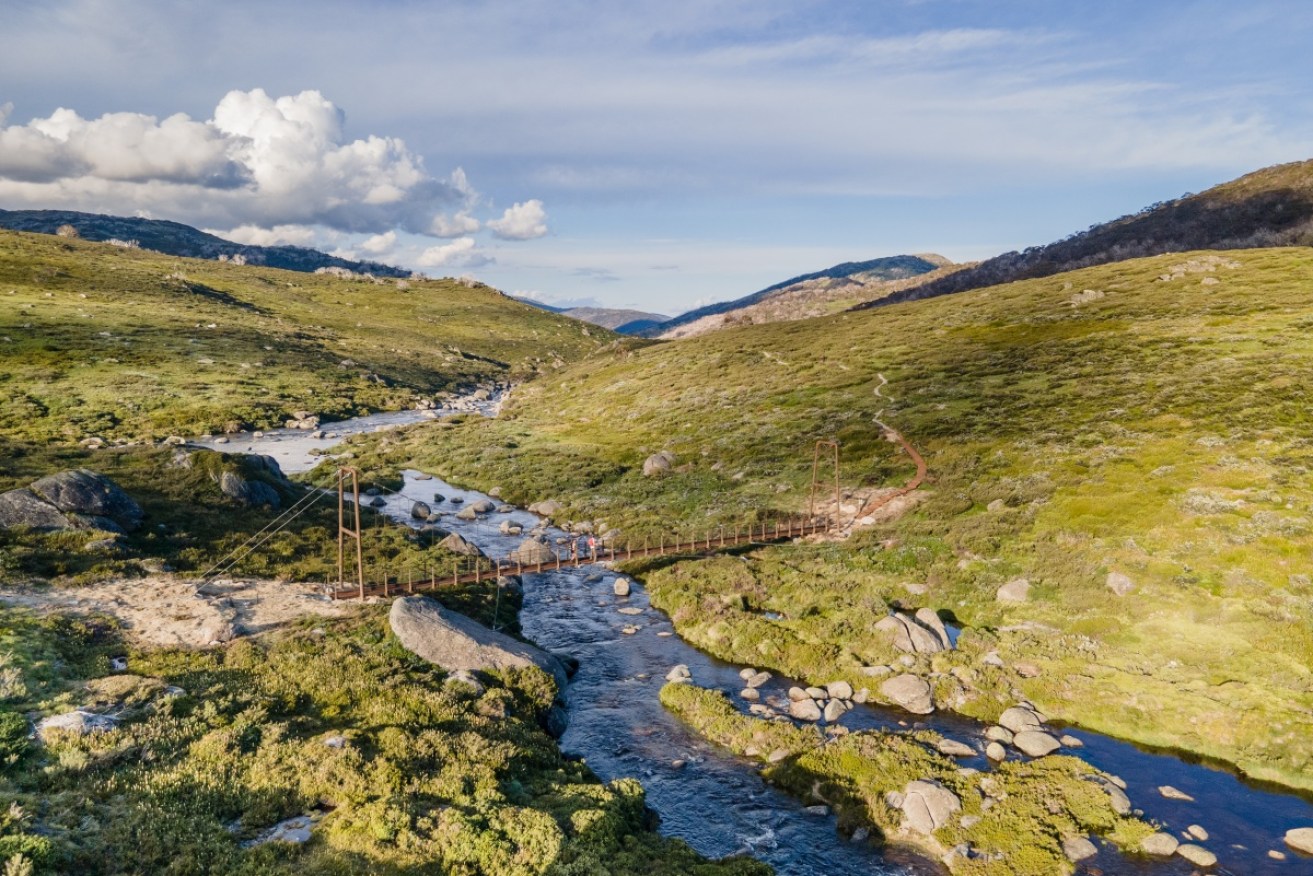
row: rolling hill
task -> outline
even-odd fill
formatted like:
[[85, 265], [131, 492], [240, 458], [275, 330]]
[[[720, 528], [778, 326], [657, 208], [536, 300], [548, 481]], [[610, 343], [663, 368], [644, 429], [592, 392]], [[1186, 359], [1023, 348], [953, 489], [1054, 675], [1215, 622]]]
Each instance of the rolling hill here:
[[237, 260], [246, 264], [305, 272], [327, 269], [337, 269], [383, 277], [410, 277], [411, 271], [375, 262], [366, 262], [343, 259], [301, 246], [260, 246], [235, 243], [186, 225], [170, 221], [56, 210], [0, 211], [0, 228], [53, 235], [63, 226], [71, 226], [82, 239], [101, 242], [113, 240], [132, 242], [144, 249], [187, 258]]
[[856, 309], [943, 295], [1133, 258], [1193, 250], [1313, 245], [1313, 159], [1266, 168], [1199, 193], [1148, 206], [1137, 213], [1095, 226], [1057, 242], [991, 258], [976, 265], [894, 293], [882, 299], [858, 304]]
[[89, 437], [138, 440], [281, 423], [291, 410], [310, 410], [329, 421], [363, 412], [410, 407], [416, 400], [486, 382], [514, 380], [562, 366], [613, 342], [617, 336], [517, 302], [488, 286], [457, 281], [346, 278], [176, 257], [82, 240], [5, 231], [0, 236], [0, 436], [74, 441]]
[[[357, 457], [385, 471], [407, 464], [484, 488], [500, 484], [515, 501], [556, 498], [570, 520], [603, 520], [632, 536], [742, 525], [767, 507], [790, 513], [806, 507], [814, 440], [834, 436], [842, 445], [843, 481], [849, 488], [901, 484], [913, 468], [872, 422], [877, 415], [907, 436], [930, 463], [930, 480], [916, 508], [839, 544], [783, 546], [743, 559], [688, 561], [652, 572], [647, 585], [686, 636], [717, 656], [822, 682], [891, 659], [873, 625], [894, 606], [930, 606], [974, 631], [976, 652], [934, 663], [941, 681], [967, 678], [960, 710], [991, 720], [1016, 690], [1053, 717], [1148, 744], [1188, 750], [1235, 764], [1251, 775], [1309, 789], [1313, 690], [1309, 557], [1313, 555], [1313, 483], [1306, 376], [1313, 367], [1313, 253], [1308, 247], [1183, 253], [1131, 260], [944, 297], [794, 322], [748, 326], [599, 357], [524, 387], [500, 418], [443, 430], [420, 426], [382, 455], [363, 446]], [[644, 458], [663, 449], [675, 454], [669, 477], [643, 477]], [[992, 650], [1027, 673], [981, 671], [976, 661]], [[1001, 586], [1026, 581], [1021, 603], [998, 598]]]
[[690, 311], [642, 332], [645, 336], [672, 339], [694, 336], [726, 326], [803, 319], [835, 312], [884, 295], [927, 276], [953, 270], [955, 266], [942, 256], [928, 254], [914, 256], [904, 255], [840, 264], [823, 270], [794, 277], [739, 299], [713, 304]]

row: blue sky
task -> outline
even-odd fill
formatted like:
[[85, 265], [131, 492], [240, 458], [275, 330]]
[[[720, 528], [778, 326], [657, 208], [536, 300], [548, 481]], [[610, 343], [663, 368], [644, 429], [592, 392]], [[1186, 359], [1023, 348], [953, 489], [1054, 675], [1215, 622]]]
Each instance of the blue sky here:
[[961, 0], [885, 2], [455, 2], [174, 3], [49, 0], [40, 4], [0, 3], [0, 206], [88, 209], [180, 220], [251, 242], [298, 242], [445, 275], [472, 274], [508, 291], [544, 298], [675, 312], [712, 300], [737, 297], [789, 276], [848, 260], [931, 250], [962, 261], [1036, 244], [1269, 164], [1313, 157], [1313, 96], [1308, 83], [1313, 6], [1299, 2], [1022, 2]]

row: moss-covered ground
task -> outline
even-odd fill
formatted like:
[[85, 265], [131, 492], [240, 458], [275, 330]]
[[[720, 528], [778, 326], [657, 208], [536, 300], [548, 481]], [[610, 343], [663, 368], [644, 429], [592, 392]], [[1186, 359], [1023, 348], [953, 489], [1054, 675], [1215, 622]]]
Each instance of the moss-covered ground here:
[[[132, 651], [109, 622], [0, 612], [0, 860], [24, 859], [39, 873], [278, 874], [670, 874], [765, 874], [770, 870], [752, 861], [707, 862], [679, 842], [662, 839], [650, 829], [639, 784], [627, 779], [604, 785], [581, 763], [565, 759], [539, 724], [556, 691], [550, 678], [537, 670], [482, 677], [481, 692], [408, 653], [390, 636], [381, 609], [365, 609], [355, 618], [303, 626], [210, 651]], [[85, 736], [55, 730], [42, 741], [28, 739], [29, 719], [81, 706], [120, 717], [113, 730]], [[246, 845], [277, 822], [309, 813], [317, 820], [310, 843]], [[128, 672], [111, 672], [110, 658], [127, 654]]]
[[[843, 546], [773, 550], [754, 559], [753, 599], [785, 616], [778, 629], [798, 638], [814, 666], [865, 661], [869, 624], [893, 603], [931, 607], [990, 637], [1008, 664], [1029, 661], [1039, 673], [998, 682], [1037, 702], [1050, 716], [1137, 741], [1202, 753], [1285, 785], [1313, 788], [1313, 670], [1313, 474], [1307, 375], [1313, 372], [1313, 250], [1296, 248], [1179, 254], [1125, 262], [941, 298], [798, 322], [730, 329], [686, 341], [614, 351], [523, 387], [498, 420], [413, 428], [376, 454], [364, 439], [357, 457], [380, 471], [410, 465], [523, 500], [554, 498], [566, 504], [566, 519], [603, 519], [632, 535], [741, 523], [758, 513], [805, 509], [813, 440], [835, 436], [842, 444], [843, 480], [848, 486], [891, 485], [905, 481], [912, 465], [871, 423], [877, 413], [921, 450], [932, 467], [923, 502], [899, 520], [882, 523]], [[733, 599], [742, 585], [732, 563], [704, 560], [653, 578], [659, 601]], [[723, 618], [718, 634], [753, 650], [726, 656], [797, 671], [760, 653], [759, 615], [741, 610]], [[644, 457], [663, 448], [676, 454], [675, 472], [661, 480], [641, 476]], [[997, 602], [998, 586], [1022, 576], [1032, 584], [1026, 603]], [[1134, 589], [1119, 597], [1106, 585], [1109, 573], [1125, 574]]]

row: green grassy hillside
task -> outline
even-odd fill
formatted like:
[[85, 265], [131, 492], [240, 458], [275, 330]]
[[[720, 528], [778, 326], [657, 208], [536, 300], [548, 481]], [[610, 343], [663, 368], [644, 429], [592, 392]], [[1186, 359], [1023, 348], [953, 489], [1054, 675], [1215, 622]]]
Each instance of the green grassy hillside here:
[[612, 334], [517, 302], [485, 286], [468, 287], [453, 280], [353, 280], [197, 260], [43, 235], [0, 232], [0, 436], [43, 440], [79, 440], [86, 437], [142, 439], [281, 424], [293, 410], [309, 410], [334, 420], [367, 411], [408, 407], [415, 399], [493, 379], [519, 379], [582, 357], [613, 341]]
[[[1033, 664], [1038, 673], [984, 673], [964, 709], [988, 718], [1008, 696], [1032, 696], [1048, 714], [1141, 741], [1201, 752], [1286, 784], [1312, 787], [1313, 576], [1313, 450], [1307, 377], [1313, 367], [1313, 252], [1305, 248], [1165, 255], [866, 312], [720, 332], [688, 341], [612, 353], [524, 388], [501, 419], [447, 429], [417, 427], [375, 464], [405, 462], [522, 499], [558, 498], [575, 519], [601, 517], [634, 533], [742, 521], [752, 508], [803, 509], [813, 439], [838, 437], [847, 485], [902, 483], [912, 467], [871, 425], [877, 412], [921, 449], [932, 467], [923, 502], [911, 513], [837, 546], [787, 548], [760, 553], [749, 562], [691, 561], [652, 575], [657, 597], [693, 641], [729, 658], [784, 667], [818, 679], [887, 656], [867, 630], [892, 602], [933, 608], [981, 631], [980, 649]], [[643, 457], [662, 448], [676, 453], [676, 472], [661, 481], [641, 477]], [[997, 602], [997, 588], [1021, 576], [1032, 582], [1028, 602]], [[1125, 575], [1134, 589], [1120, 597], [1107, 586], [1109, 573]], [[785, 615], [778, 623], [761, 620], [762, 607]]]

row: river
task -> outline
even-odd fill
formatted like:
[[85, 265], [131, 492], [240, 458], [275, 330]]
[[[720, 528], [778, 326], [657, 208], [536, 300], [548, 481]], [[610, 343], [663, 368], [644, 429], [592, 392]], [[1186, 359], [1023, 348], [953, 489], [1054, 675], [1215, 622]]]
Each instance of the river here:
[[[756, 762], [734, 756], [694, 736], [660, 706], [657, 695], [669, 668], [687, 663], [697, 684], [726, 691], [741, 708], [739, 666], [716, 661], [681, 640], [666, 615], [652, 608], [640, 583], [625, 598], [613, 595], [614, 573], [598, 566], [525, 575], [521, 627], [526, 637], [546, 649], [575, 656], [581, 665], [564, 694], [570, 723], [560, 743], [565, 751], [582, 757], [603, 780], [634, 776], [644, 784], [649, 805], [660, 815], [662, 833], [679, 837], [710, 857], [746, 852], [773, 865], [779, 873], [803, 876], [846, 876], [852, 874], [939, 874], [943, 868], [908, 851], [852, 842], [837, 834], [834, 816], [816, 814], [761, 779]], [[1251, 876], [1313, 873], [1313, 862], [1284, 848], [1281, 838], [1289, 828], [1313, 825], [1313, 803], [1299, 796], [1260, 788], [1227, 772], [1075, 728], [1066, 730], [1085, 744], [1073, 754], [1125, 780], [1132, 804], [1179, 836], [1191, 824], [1204, 825], [1211, 837], [1203, 844], [1218, 856], [1219, 864], [1207, 872]], [[502, 535], [497, 528], [508, 517], [530, 531], [540, 520], [525, 510], [488, 514], [475, 521], [458, 521], [453, 512], [484, 496], [408, 470], [401, 491], [386, 496], [383, 512], [402, 525], [419, 525], [409, 514], [413, 501], [423, 501], [445, 515], [440, 526], [463, 535], [491, 557], [505, 557], [523, 538]], [[319, 460], [309, 450], [332, 445], [281, 430], [215, 447], [230, 452], [273, 453], [289, 472], [306, 470]], [[1148, 859], [1124, 855], [1097, 842], [1101, 853], [1078, 866], [1077, 873], [1140, 876], [1183, 876], [1197, 871], [1182, 858]], [[842, 719], [850, 729], [911, 726], [915, 717], [896, 709], [868, 705], [855, 708]], [[949, 714], [920, 717], [920, 724], [983, 750], [983, 724]], [[342, 436], [395, 425], [397, 415], [378, 415], [323, 427]], [[795, 681], [777, 676], [762, 688], [763, 697], [783, 694]], [[1156, 789], [1168, 784], [1195, 798], [1196, 803], [1165, 799]], [[990, 764], [983, 755], [960, 763], [986, 771]], [[423, 412], [405, 412], [408, 422], [426, 418]], [[1287, 860], [1269, 858], [1269, 849], [1285, 853]]]

